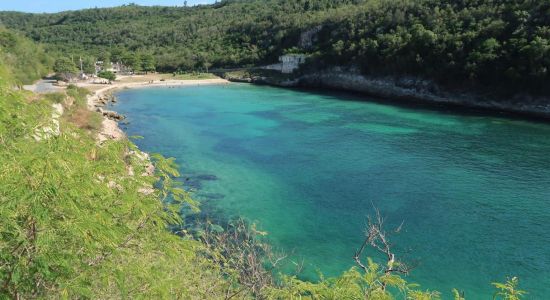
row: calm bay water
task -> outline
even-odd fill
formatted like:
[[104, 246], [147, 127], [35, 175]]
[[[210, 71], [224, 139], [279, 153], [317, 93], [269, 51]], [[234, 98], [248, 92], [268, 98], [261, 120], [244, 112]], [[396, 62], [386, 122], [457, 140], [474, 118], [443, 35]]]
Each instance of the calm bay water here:
[[406, 258], [420, 263], [408, 279], [427, 289], [436, 289], [449, 296], [452, 287], [465, 290], [468, 299], [492, 299], [491, 281], [503, 281], [508, 276], [519, 276], [521, 287], [530, 292], [528, 299], [550, 299], [550, 149], [550, 125], [494, 117], [457, 115], [427, 110], [416, 110], [360, 101], [349, 95], [332, 95], [239, 84], [178, 88], [152, 88], [121, 91], [116, 110], [128, 116], [127, 134], [144, 136], [136, 142], [143, 150], [177, 158], [183, 174], [196, 189], [195, 196], [203, 201], [203, 210], [220, 213], [228, 217], [240, 215], [257, 222], [260, 228], [267, 231], [273, 246], [291, 253], [292, 260], [304, 262], [303, 278], [314, 278], [318, 270], [331, 277], [353, 266], [352, 255], [361, 242], [366, 218], [375, 204], [387, 218], [388, 226], [398, 226], [404, 220], [403, 230], [393, 241]]

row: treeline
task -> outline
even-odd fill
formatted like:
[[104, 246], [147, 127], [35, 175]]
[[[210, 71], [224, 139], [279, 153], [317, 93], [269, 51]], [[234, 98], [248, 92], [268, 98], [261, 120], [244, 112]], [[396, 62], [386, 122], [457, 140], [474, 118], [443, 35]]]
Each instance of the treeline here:
[[[92, 74], [110, 80], [115, 80], [116, 75], [112, 70], [116, 63], [119, 72], [136, 74], [152, 72], [156, 71], [155, 59], [152, 54], [144, 53], [134, 53], [118, 49], [105, 53], [101, 53], [96, 56], [86, 54], [78, 56], [59, 53], [53, 65], [53, 70], [56, 74], [56, 78], [60, 80], [70, 81], [72, 79], [77, 77], [80, 72], [84, 74]], [[111, 60], [114, 60], [114, 64]]]
[[[270, 0], [268, 1], [222, 1], [213, 6], [183, 7], [144, 7], [133, 5], [104, 9], [92, 9], [54, 14], [0, 13], [0, 20], [5, 26], [22, 31], [34, 40], [49, 45], [49, 50], [53, 53], [67, 53], [79, 56], [88, 53], [104, 59], [105, 54], [125, 52], [151, 53], [155, 56], [158, 69], [162, 71], [191, 70], [208, 66], [221, 67], [230, 67], [254, 65], [276, 60], [285, 48], [293, 47], [304, 25], [315, 20], [322, 21], [335, 9], [348, 5], [356, 5], [363, 0], [330, 0], [320, 1]], [[116, 58], [112, 57], [110, 62], [116, 62]]]
[[533, 0], [507, 1], [498, 0], [482, 1], [473, 0], [451, 1], [424, 0], [420, 1], [370, 1], [355, 11], [334, 16], [326, 22], [315, 48], [322, 61], [329, 65], [349, 63], [359, 65], [364, 72], [376, 74], [402, 74], [419, 75], [437, 80], [450, 86], [471, 85], [496, 87], [518, 91], [550, 92], [550, 2]]
[[[486, 86], [513, 91], [548, 93], [550, 60], [550, 5], [548, 1], [526, 0], [505, 1], [501, 0], [463, 0], [459, 1], [413, 0], [226, 0], [215, 4], [192, 7], [144, 7], [133, 5], [104, 9], [93, 9], [53, 14], [0, 13], [0, 20], [6, 26], [22, 31], [32, 39], [47, 44], [49, 50], [63, 53], [88, 54], [99, 57], [127, 51], [154, 54], [159, 71], [195, 70], [213, 67], [244, 67], [275, 62], [280, 54], [290, 51], [311, 54], [315, 65], [326, 67], [339, 65], [359, 67], [365, 73], [389, 75], [413, 75], [435, 80], [450, 86]], [[310, 42], [304, 40], [302, 34], [319, 27], [310, 37]]]

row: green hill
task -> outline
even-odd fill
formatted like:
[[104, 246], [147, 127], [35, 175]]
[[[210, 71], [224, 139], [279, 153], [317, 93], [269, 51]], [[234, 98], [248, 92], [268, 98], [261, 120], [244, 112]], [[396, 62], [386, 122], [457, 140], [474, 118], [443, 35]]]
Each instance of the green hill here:
[[[312, 54], [311, 66], [320, 67], [350, 65], [358, 67], [366, 74], [414, 75], [436, 80], [449, 86], [490, 86], [507, 89], [513, 92], [524, 91], [546, 94], [548, 90], [550, 59], [550, 4], [546, 1], [523, 0], [519, 1], [446, 1], [424, 0], [420, 1], [358, 0], [226, 0], [216, 4], [193, 7], [143, 7], [132, 5], [114, 8], [86, 10], [48, 14], [1, 13], [0, 20], [5, 26], [21, 31], [34, 40], [46, 44], [49, 50], [77, 54], [88, 54], [103, 58], [110, 55], [112, 60], [120, 60], [124, 51], [131, 51], [154, 54], [158, 63], [158, 69], [163, 71], [186, 70], [206, 67], [239, 67], [265, 64], [275, 62], [278, 56], [288, 51]], [[311, 43], [300, 42], [303, 33], [315, 28]]]
[[[187, 231], [179, 214], [181, 208], [197, 209], [196, 204], [175, 182], [178, 172], [173, 160], [152, 155], [156, 168], [155, 174], [144, 174], [149, 163], [129, 140], [109, 141], [99, 146], [96, 137], [100, 116], [86, 108], [86, 90], [72, 86], [57, 94], [39, 95], [19, 90], [16, 86], [36, 79], [50, 71], [51, 58], [43, 48], [18, 34], [2, 29], [0, 33], [0, 298], [6, 299], [366, 299], [438, 299], [438, 294], [407, 283], [396, 271], [403, 268], [394, 257], [378, 264], [357, 256], [358, 265], [340, 276], [315, 283], [302, 281], [293, 276], [273, 277], [269, 266], [269, 247], [243, 224], [225, 229], [205, 222], [203, 230]], [[107, 10], [90, 10], [48, 15], [2, 13], [2, 21], [44, 43], [47, 50], [72, 53], [83, 51], [93, 56], [107, 50], [113, 58], [118, 48], [129, 51], [152, 51], [165, 66], [183, 67], [185, 59], [199, 59], [185, 56], [197, 51], [219, 66], [265, 63], [295, 44], [302, 30], [318, 22], [357, 13], [355, 6], [368, 5], [342, 1], [309, 2], [273, 1], [263, 8], [260, 1], [227, 1], [217, 5], [192, 8], [146, 8], [131, 6]], [[172, 22], [193, 17], [211, 26], [202, 25], [192, 30], [187, 44], [174, 42], [163, 47], [161, 33], [146, 29], [159, 23], [159, 30], [175, 30]], [[523, 292], [517, 289], [518, 280], [514, 277], [505, 284], [495, 284], [501, 299], [520, 299]], [[318, 60], [329, 63], [330, 51], [311, 50]], [[316, 47], [322, 47], [323, 41], [338, 37], [340, 33], [335, 31], [334, 35], [322, 33]], [[235, 61], [227, 61], [227, 48], [235, 54]], [[280, 8], [272, 20], [269, 11], [275, 8]], [[271, 27], [281, 20], [289, 20], [278, 27]], [[455, 290], [455, 300], [464, 299]], [[207, 16], [225, 17], [216, 21]]]

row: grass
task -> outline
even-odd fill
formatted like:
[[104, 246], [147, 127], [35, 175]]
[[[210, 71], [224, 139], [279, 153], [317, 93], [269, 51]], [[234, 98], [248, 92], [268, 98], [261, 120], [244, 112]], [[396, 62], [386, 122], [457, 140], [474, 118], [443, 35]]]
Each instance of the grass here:
[[75, 125], [79, 128], [87, 130], [91, 132], [97, 132], [101, 129], [102, 123], [102, 118], [98, 113], [90, 111], [86, 108], [78, 107], [79, 108], [72, 109], [66, 116], [67, 121]]
[[66, 97], [65, 93], [47, 93], [49, 94], [45, 94], [44, 97], [47, 101], [50, 101], [54, 103], [61, 103], [65, 101]]
[[65, 91], [61, 92], [45, 94], [42, 98], [47, 102], [54, 103], [63, 105], [65, 112], [62, 117], [66, 122], [76, 125], [76, 127], [85, 130], [91, 134], [95, 134], [101, 129], [102, 123], [102, 117], [99, 113], [91, 111], [87, 108], [87, 96], [90, 92], [84, 88], [80, 88], [74, 85], [69, 85]]

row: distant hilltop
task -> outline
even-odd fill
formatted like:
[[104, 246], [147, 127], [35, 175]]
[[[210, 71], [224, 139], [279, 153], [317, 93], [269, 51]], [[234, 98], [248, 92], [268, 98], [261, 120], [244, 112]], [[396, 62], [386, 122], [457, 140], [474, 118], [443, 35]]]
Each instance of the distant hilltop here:
[[530, 97], [549, 96], [550, 89], [550, 20], [547, 16], [548, 4], [543, 1], [505, 2], [447, 1], [333, 0], [312, 1], [278, 0], [225, 0], [212, 5], [189, 7], [147, 7], [135, 5], [47, 14], [0, 13], [0, 21], [7, 27], [21, 31], [34, 40], [44, 44], [50, 52], [68, 55], [88, 55], [104, 61], [126, 52], [153, 55], [157, 70], [162, 72], [201, 71], [220, 69], [269, 67], [285, 73], [316, 72], [334, 69], [355, 70], [368, 77], [415, 78], [432, 82], [442, 89], [473, 91], [496, 98], [513, 98], [520, 94], [529, 96], [516, 98], [521, 102]]

